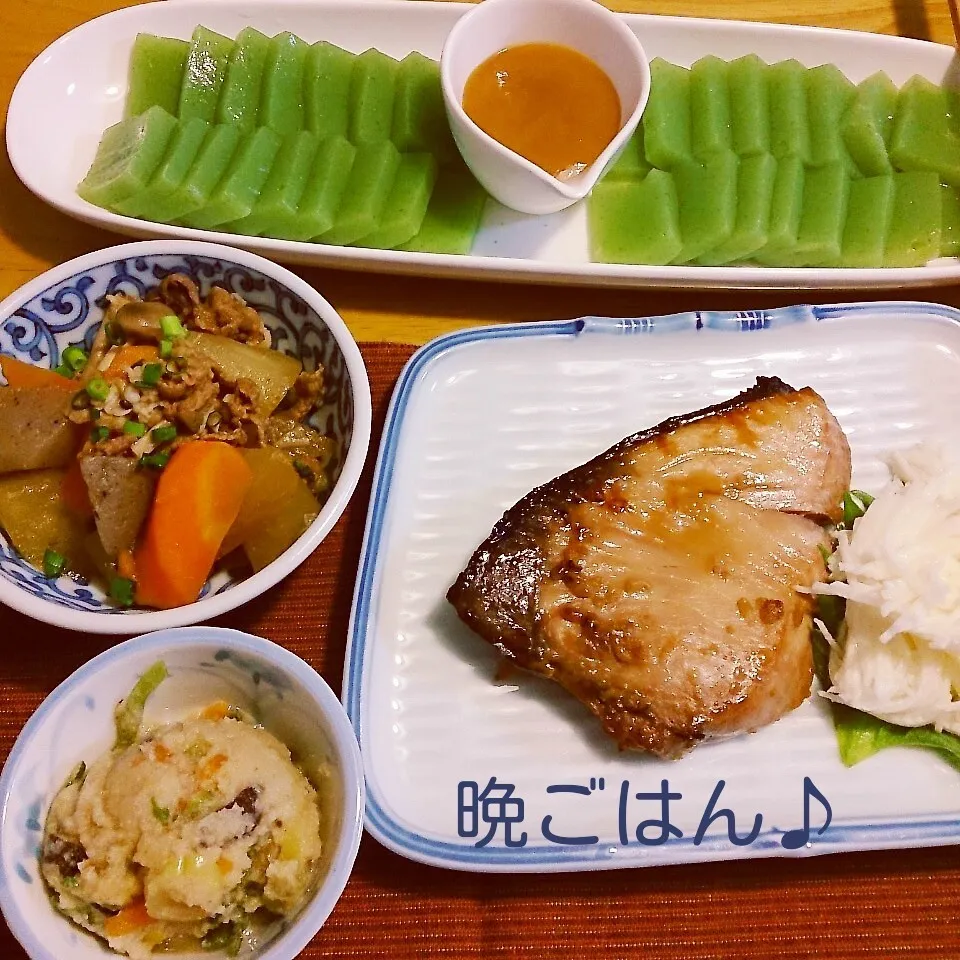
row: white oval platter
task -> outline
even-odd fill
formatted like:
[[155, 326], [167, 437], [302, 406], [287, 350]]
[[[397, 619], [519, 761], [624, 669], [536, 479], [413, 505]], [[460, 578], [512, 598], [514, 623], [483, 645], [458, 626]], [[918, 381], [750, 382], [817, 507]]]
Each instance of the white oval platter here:
[[[279, 261], [369, 271], [546, 283], [610, 286], [811, 288], [875, 288], [952, 283], [960, 280], [960, 261], [948, 257], [917, 268], [849, 269], [611, 265], [589, 262], [585, 205], [578, 204], [558, 214], [538, 217], [517, 214], [489, 200], [471, 255], [462, 256], [374, 250], [249, 237], [163, 225], [117, 215], [81, 200], [74, 190], [89, 166], [102, 132], [122, 117], [130, 50], [138, 32], [188, 38], [198, 23], [232, 37], [249, 24], [268, 34], [290, 30], [308, 41], [329, 40], [356, 53], [373, 46], [399, 59], [414, 49], [438, 59], [446, 35], [468, 8], [460, 3], [401, 0], [167, 0], [115, 11], [78, 27], [52, 44], [26, 69], [11, 99], [6, 128], [7, 152], [19, 177], [33, 193], [68, 215], [106, 229], [138, 237], [188, 237], [237, 245]], [[939, 83], [948, 77], [955, 52], [950, 47], [916, 40], [838, 30], [728, 21], [622, 14], [649, 54], [686, 66], [707, 53], [730, 59], [753, 52], [770, 62], [794, 57], [809, 66], [833, 62], [857, 83], [882, 67], [899, 86], [915, 73]]]

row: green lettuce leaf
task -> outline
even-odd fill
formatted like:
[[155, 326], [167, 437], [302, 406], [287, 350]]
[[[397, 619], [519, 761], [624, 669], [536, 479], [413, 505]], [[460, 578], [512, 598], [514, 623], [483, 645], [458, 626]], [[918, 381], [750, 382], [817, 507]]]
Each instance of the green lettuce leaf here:
[[832, 704], [834, 722], [841, 760], [847, 766], [852, 766], [888, 747], [913, 747], [934, 750], [948, 763], [960, 771], [960, 737], [948, 732], [938, 731], [930, 727], [913, 728], [901, 727], [840, 704]]

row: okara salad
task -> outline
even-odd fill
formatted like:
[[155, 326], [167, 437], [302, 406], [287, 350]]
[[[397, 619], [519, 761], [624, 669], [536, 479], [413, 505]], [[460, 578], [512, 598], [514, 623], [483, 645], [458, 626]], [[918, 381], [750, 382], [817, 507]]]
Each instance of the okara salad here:
[[111, 751], [88, 766], [81, 763], [57, 794], [48, 813], [40, 856], [41, 871], [55, 906], [75, 923], [106, 941], [113, 950], [138, 959], [183, 950], [221, 950], [232, 956], [259, 943], [273, 920], [294, 914], [314, 888], [321, 860], [320, 809], [316, 791], [280, 741], [221, 700], [210, 705], [199, 716], [153, 730], [141, 730], [144, 704], [168, 673], [160, 661], [147, 670], [116, 713], [116, 743]]
[[2, 355], [0, 362], [6, 386], [0, 386], [0, 524], [21, 556], [52, 578], [68, 573], [103, 582], [113, 600], [122, 606], [175, 607], [196, 600], [218, 559], [245, 558], [244, 565], [258, 571], [282, 553], [316, 517], [329, 486], [328, 468], [336, 443], [306, 423], [324, 396], [323, 370], [304, 371], [299, 360], [271, 348], [270, 334], [258, 313], [237, 296], [215, 285], [203, 299], [191, 278], [170, 274], [142, 300], [123, 294], [110, 296], [108, 309], [89, 351], [75, 345], [63, 350], [61, 366], [51, 372]]

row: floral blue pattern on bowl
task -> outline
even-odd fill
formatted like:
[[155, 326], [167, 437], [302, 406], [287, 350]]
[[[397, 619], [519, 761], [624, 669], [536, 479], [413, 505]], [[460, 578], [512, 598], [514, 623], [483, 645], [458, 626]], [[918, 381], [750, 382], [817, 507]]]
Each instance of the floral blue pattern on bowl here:
[[[218, 257], [160, 253], [112, 260], [75, 274], [49, 287], [6, 316], [0, 316], [0, 353], [43, 367], [57, 367], [64, 349], [74, 344], [89, 349], [102, 319], [109, 295], [123, 293], [140, 297], [171, 273], [185, 273], [197, 283], [202, 297], [215, 285], [237, 294], [260, 313], [272, 334], [274, 348], [299, 358], [308, 371], [322, 364], [325, 371], [325, 401], [309, 423], [336, 440], [338, 453], [331, 464], [331, 485], [336, 482], [343, 465], [343, 453], [350, 444], [354, 422], [354, 399], [343, 351], [324, 321], [305, 301], [276, 280], [255, 269]], [[123, 615], [143, 614], [144, 610], [124, 610], [110, 604], [102, 590], [80, 578], [64, 576], [52, 581], [20, 557], [4, 535], [0, 532], [0, 575], [29, 594], [70, 610]], [[216, 573], [206, 585], [201, 597], [228, 591], [237, 581], [226, 573]]]

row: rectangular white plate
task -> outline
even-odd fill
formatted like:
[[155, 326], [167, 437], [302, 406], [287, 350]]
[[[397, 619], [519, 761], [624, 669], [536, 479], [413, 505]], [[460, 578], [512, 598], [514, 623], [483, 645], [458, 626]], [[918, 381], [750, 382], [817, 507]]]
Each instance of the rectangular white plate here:
[[[17, 175], [37, 196], [73, 217], [117, 232], [143, 237], [193, 237], [239, 245], [277, 260], [352, 269], [535, 282], [628, 286], [785, 287], [800, 288], [884, 287], [955, 282], [960, 278], [960, 261], [951, 258], [910, 269], [779, 269], [755, 267], [660, 267], [593, 264], [588, 259], [585, 207], [581, 204], [548, 218], [515, 214], [490, 200], [471, 256], [459, 256], [383, 251], [256, 238], [155, 224], [110, 213], [80, 199], [74, 190], [88, 169], [103, 130], [122, 117], [130, 49], [138, 31], [188, 38], [198, 22], [232, 37], [249, 24], [268, 34], [289, 30], [309, 41], [328, 40], [356, 52], [372, 46], [400, 59], [413, 49], [438, 59], [450, 27], [470, 8], [466, 4], [409, 0], [248, 0], [242, 4], [207, 0], [169, 0], [116, 11], [76, 28], [49, 47], [24, 73], [11, 100], [7, 121], [7, 149]], [[770, 62], [793, 57], [810, 66], [832, 61], [857, 83], [882, 67], [899, 86], [915, 73], [940, 84], [947, 76], [955, 52], [950, 47], [908, 39], [844, 31], [753, 23], [624, 14], [624, 19], [639, 36], [648, 54], [686, 65], [709, 53], [728, 59], [755, 52]]]
[[[849, 770], [840, 763], [827, 704], [815, 695], [787, 717], [755, 734], [700, 746], [678, 762], [619, 752], [590, 715], [557, 685], [523, 674], [495, 684], [498, 655], [459, 621], [444, 593], [506, 508], [534, 487], [594, 456], [622, 437], [675, 415], [729, 398], [765, 374], [817, 389], [839, 419], [852, 445], [854, 487], [869, 490], [887, 479], [881, 457], [926, 438], [960, 443], [960, 311], [938, 305], [906, 302], [793, 308], [752, 313], [701, 313], [632, 320], [599, 319], [486, 328], [453, 334], [428, 343], [407, 365], [393, 397], [377, 468], [356, 592], [343, 696], [361, 742], [368, 785], [367, 828], [385, 845], [411, 858], [467, 871], [585, 870], [708, 860], [946, 844], [960, 841], [960, 774], [929, 752], [889, 749]], [[501, 825], [487, 845], [460, 835], [458, 784], [472, 780], [482, 790], [493, 776], [524, 800], [525, 846], [508, 847]], [[673, 803], [671, 820], [684, 834], [658, 846], [641, 846], [633, 831], [639, 821], [657, 816], [658, 804], [634, 794], [659, 791], [663, 779], [683, 797]], [[754, 843], [735, 847], [720, 824], [697, 845], [693, 835], [719, 780], [726, 782], [719, 803], [735, 811], [738, 834], [748, 834], [756, 813], [764, 818]], [[832, 806], [833, 823], [819, 836], [824, 810], [812, 801], [810, 843], [795, 851], [782, 848], [783, 834], [803, 825], [804, 777], [809, 777]], [[549, 842], [540, 827], [548, 815], [553, 833], [599, 838], [581, 846]], [[550, 785], [591, 785], [590, 795], [547, 793]], [[627, 784], [626, 843], [622, 842], [620, 790]]]

